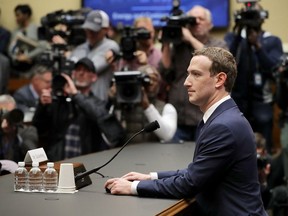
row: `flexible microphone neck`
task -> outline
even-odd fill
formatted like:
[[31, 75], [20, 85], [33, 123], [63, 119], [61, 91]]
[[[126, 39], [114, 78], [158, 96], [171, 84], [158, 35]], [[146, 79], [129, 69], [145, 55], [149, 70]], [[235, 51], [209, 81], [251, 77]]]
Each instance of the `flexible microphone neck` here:
[[100, 166], [85, 172], [77, 174], [75, 177], [75, 182], [89, 175], [98, 171], [102, 168], [109, 164], [124, 148], [130, 141], [138, 135], [144, 132], [152, 132], [157, 129], [160, 128], [159, 123], [156, 121], [154, 121], [147, 125], [142, 129], [130, 137], [116, 153], [113, 157], [104, 164]]

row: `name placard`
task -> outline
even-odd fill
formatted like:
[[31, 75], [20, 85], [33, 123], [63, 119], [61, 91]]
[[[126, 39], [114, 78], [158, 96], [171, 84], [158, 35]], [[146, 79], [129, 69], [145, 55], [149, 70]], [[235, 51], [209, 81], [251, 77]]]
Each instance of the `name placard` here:
[[24, 160], [25, 163], [39, 162], [40, 163], [48, 160], [47, 156], [43, 148], [36, 148], [38, 149], [29, 150], [26, 154]]

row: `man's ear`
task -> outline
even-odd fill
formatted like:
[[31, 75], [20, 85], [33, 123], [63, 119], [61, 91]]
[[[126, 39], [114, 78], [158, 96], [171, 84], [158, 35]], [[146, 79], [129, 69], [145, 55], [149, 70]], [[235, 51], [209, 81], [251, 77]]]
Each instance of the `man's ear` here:
[[217, 88], [223, 86], [224, 86], [224, 84], [227, 78], [227, 74], [223, 72], [221, 72], [217, 74], [216, 77], [217, 81], [216, 79], [216, 86]]
[[95, 72], [92, 77], [92, 82], [95, 82], [98, 78], [98, 76]]

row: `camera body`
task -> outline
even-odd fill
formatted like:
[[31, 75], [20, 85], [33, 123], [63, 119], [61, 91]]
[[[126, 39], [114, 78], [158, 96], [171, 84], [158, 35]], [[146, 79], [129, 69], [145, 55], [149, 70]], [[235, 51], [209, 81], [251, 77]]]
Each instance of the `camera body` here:
[[[67, 40], [67, 43], [73, 45], [78, 45], [84, 42], [85, 42], [86, 38], [84, 30], [81, 27], [85, 20], [85, 16], [83, 11], [79, 10], [74, 10], [76, 11], [71, 10], [67, 11], [60, 10], [53, 12], [52, 12], [41, 18], [41, 26], [38, 30], [38, 37], [41, 39], [51, 41], [51, 40], [54, 35], [59, 35]], [[67, 30], [57, 30], [56, 26], [60, 24], [66, 26]]]
[[117, 103], [122, 104], [131, 104], [140, 103], [142, 99], [142, 86], [149, 85], [150, 83], [150, 77], [147, 75], [139, 71], [121, 71], [117, 72], [114, 72], [114, 83], [115, 81], [117, 91], [116, 92], [116, 99]]
[[162, 27], [162, 34], [161, 41], [164, 42], [170, 42], [176, 44], [176, 43], [180, 43], [182, 40], [182, 27], [184, 27], [188, 24], [192, 25], [196, 25], [196, 18], [192, 16], [188, 16], [184, 14], [184, 13], [180, 8], [181, 4], [180, 0], [173, 0], [172, 3], [172, 8], [170, 14], [172, 15], [164, 17], [163, 18], [162, 16], [161, 21], [166, 22], [166, 26]]
[[188, 24], [192, 25], [196, 25], [196, 18], [192, 16], [188, 16], [183, 14], [184, 15], [175, 16], [165, 17], [160, 20], [165, 21], [166, 21], [167, 25], [163, 27], [162, 28], [162, 34], [161, 41], [163, 42], [180, 43], [182, 40], [182, 27], [184, 27]]
[[65, 56], [65, 52], [67, 48], [65, 44], [53, 44], [52, 49], [47, 51], [43, 53], [37, 58], [37, 62], [52, 68], [53, 69], [52, 90], [52, 94], [58, 97], [60, 97], [64, 96], [64, 92], [63, 90], [65, 83], [66, 85], [66, 79], [60, 73], [64, 73], [70, 76], [73, 69], [74, 69], [75, 64], [72, 60], [67, 60]]
[[251, 1], [243, 0], [239, 0], [236, 2], [240, 3], [244, 3], [245, 4], [245, 8], [241, 10], [236, 11], [234, 14], [234, 16], [235, 24], [241, 27], [252, 28], [258, 30], [259, 30], [264, 19], [267, 19], [269, 15], [268, 11], [264, 10], [259, 10], [255, 8], [255, 4], [260, 0], [249, 0]]
[[122, 36], [120, 41], [120, 45], [121, 53], [119, 57], [121, 57], [126, 60], [132, 60], [134, 57], [134, 53], [137, 49], [137, 40], [146, 40], [151, 38], [151, 34], [150, 33], [147, 29], [143, 28], [134, 28], [129, 26], [125, 26], [123, 30]]

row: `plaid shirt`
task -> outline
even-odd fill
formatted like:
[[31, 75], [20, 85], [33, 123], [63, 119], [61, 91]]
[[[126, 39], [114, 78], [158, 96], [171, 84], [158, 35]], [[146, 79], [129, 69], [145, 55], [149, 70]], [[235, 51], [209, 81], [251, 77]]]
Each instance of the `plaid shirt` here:
[[65, 158], [70, 158], [75, 157], [81, 155], [82, 151], [81, 147], [80, 138], [79, 131], [80, 133], [80, 126], [76, 124], [71, 124], [67, 129], [67, 131], [65, 137], [65, 148], [64, 150]]

